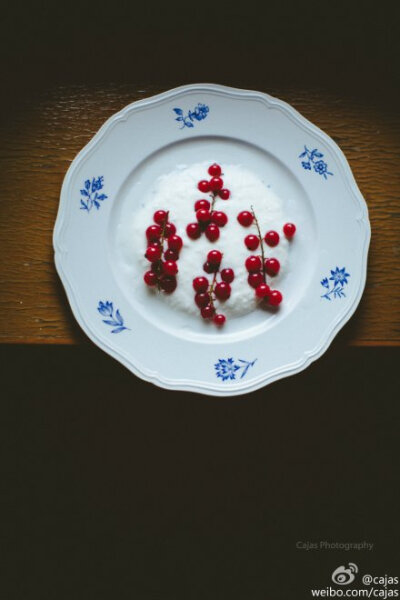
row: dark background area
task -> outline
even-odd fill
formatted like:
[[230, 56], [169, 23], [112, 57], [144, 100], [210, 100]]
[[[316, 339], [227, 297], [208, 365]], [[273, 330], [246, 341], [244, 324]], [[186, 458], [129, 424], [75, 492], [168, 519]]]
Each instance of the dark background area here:
[[[1, 401], [2, 487], [1, 544], [3, 551], [2, 597], [8, 599], [203, 598], [309, 598], [309, 588], [330, 585], [330, 575], [337, 566], [355, 561], [362, 573], [399, 575], [398, 520], [399, 490], [397, 350], [392, 348], [347, 348], [345, 333], [337, 338], [328, 352], [305, 372], [242, 398], [220, 399], [161, 390], [139, 380], [91, 344], [70, 347], [30, 346], [1, 346], [3, 391]], [[1, 117], [12, 121], [14, 108], [59, 84], [154, 83], [167, 87], [197, 81], [210, 81], [242, 87], [300, 88], [362, 99], [366, 104], [384, 100], [388, 107], [398, 107], [399, 10], [384, 2], [310, 3], [170, 3], [160, 6], [149, 3], [4, 3], [0, 39], [2, 73]], [[374, 551], [296, 551], [296, 541], [372, 542]]]

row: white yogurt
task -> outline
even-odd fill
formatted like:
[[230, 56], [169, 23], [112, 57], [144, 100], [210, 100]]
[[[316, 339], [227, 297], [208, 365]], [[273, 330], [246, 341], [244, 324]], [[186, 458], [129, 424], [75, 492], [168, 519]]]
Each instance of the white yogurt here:
[[[212, 276], [204, 272], [203, 265], [210, 250], [217, 249], [224, 253], [221, 268], [233, 268], [236, 277], [231, 284], [232, 291], [231, 296], [226, 302], [215, 301], [217, 312], [222, 312], [228, 319], [246, 314], [257, 308], [254, 289], [248, 285], [245, 261], [248, 256], [261, 253], [259, 249], [253, 252], [247, 250], [243, 239], [249, 234], [257, 234], [256, 226], [244, 227], [238, 223], [237, 216], [239, 212], [253, 208], [258, 220], [262, 235], [271, 230], [276, 230], [280, 235], [280, 244], [274, 248], [270, 248], [264, 243], [266, 257], [279, 259], [281, 266], [280, 275], [266, 278], [271, 288], [278, 289], [281, 275], [285, 271], [288, 255], [288, 243], [282, 234], [282, 228], [286, 220], [282, 211], [282, 200], [251, 172], [241, 166], [222, 164], [224, 187], [229, 189], [231, 194], [227, 202], [217, 198], [214, 209], [225, 212], [229, 221], [220, 231], [220, 238], [215, 242], [210, 242], [204, 234], [197, 240], [191, 240], [186, 233], [186, 226], [195, 220], [194, 202], [199, 199], [211, 199], [208, 194], [202, 194], [197, 187], [198, 181], [209, 178], [207, 170], [212, 161], [178, 169], [159, 178], [151, 190], [142, 208], [135, 212], [133, 221], [126, 229], [121, 243], [125, 245], [125, 254], [130, 260], [139, 262], [144, 272], [149, 268], [149, 263], [144, 257], [146, 246], [145, 230], [153, 223], [153, 213], [160, 209], [169, 211], [169, 220], [177, 227], [177, 234], [182, 237], [183, 243], [178, 264], [177, 289], [171, 294], [159, 293], [156, 289], [149, 288], [148, 293], [160, 294], [160, 302], [165, 302], [175, 309], [193, 314], [199, 314], [199, 310], [194, 302], [193, 278], [205, 275], [211, 283]], [[145, 285], [142, 280], [139, 285]]]

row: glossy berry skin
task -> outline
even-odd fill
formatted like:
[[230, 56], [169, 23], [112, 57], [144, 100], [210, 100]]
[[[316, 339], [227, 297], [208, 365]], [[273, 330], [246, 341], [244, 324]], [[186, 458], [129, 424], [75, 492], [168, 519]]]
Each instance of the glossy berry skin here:
[[215, 265], [219, 265], [221, 263], [222, 259], [222, 254], [220, 251], [216, 250], [212, 250], [208, 253], [207, 257], [207, 261], [211, 264]]
[[268, 275], [273, 276], [277, 275], [280, 269], [280, 263], [277, 259], [273, 258], [270, 258], [265, 260], [265, 268]]
[[177, 282], [175, 277], [173, 276], [165, 275], [160, 278], [160, 286], [162, 290], [168, 293], [172, 293], [176, 288], [177, 286]]
[[227, 283], [231, 283], [234, 279], [234, 273], [233, 269], [229, 268], [226, 268], [222, 270], [220, 274], [223, 281]]
[[162, 233], [162, 228], [158, 225], [150, 225], [146, 230], [146, 237], [149, 242], [153, 242], [158, 241]]
[[231, 286], [227, 283], [223, 282], [219, 282], [215, 287], [215, 293], [216, 297], [220, 300], [225, 300], [229, 298], [231, 294]]
[[260, 271], [262, 264], [260, 257], [256, 256], [251, 256], [246, 259], [245, 264], [246, 268], [249, 272], [253, 272]]
[[261, 284], [264, 283], [263, 276], [262, 272], [257, 271], [259, 272], [253, 272], [249, 273], [248, 277], [248, 281], [249, 285], [255, 289]]
[[237, 219], [240, 225], [244, 227], [249, 227], [253, 222], [253, 215], [248, 211], [243, 211], [238, 214]]
[[213, 322], [218, 326], [222, 326], [225, 323], [226, 319], [224, 315], [222, 314], [215, 314], [213, 318]]
[[166, 211], [162, 210], [159, 210], [155, 212], [153, 216], [153, 219], [156, 224], [163, 225], [166, 221], [168, 217], [168, 213]]
[[201, 309], [201, 316], [205, 319], [207, 319], [212, 318], [215, 311], [215, 309], [211, 306], [213, 305], [208, 304], [208, 305]]
[[217, 270], [218, 272], [219, 265], [217, 264], [212, 264], [207, 261], [203, 264], [203, 270], [208, 274], [215, 273]]
[[163, 270], [164, 273], [168, 275], [176, 275], [178, 272], [178, 267], [176, 262], [174, 261], [165, 261], [162, 266]]
[[258, 247], [260, 242], [258, 237], [255, 235], [250, 235], [246, 236], [244, 241], [247, 248], [252, 251], [256, 250]]
[[209, 210], [211, 206], [210, 202], [209, 201], [204, 199], [199, 199], [201, 200], [197, 200], [194, 205], [194, 210], [196, 211], [200, 209], [204, 209]]
[[224, 188], [220, 190], [219, 190], [218, 194], [221, 199], [224, 200], [228, 200], [230, 196], [230, 192], [228, 189]]
[[157, 275], [154, 271], [148, 270], [150, 271], [145, 272], [144, 277], [144, 282], [149, 286], [155, 286], [157, 282]]
[[166, 223], [164, 227], [164, 234], [165, 238], [169, 238], [170, 237], [176, 233], [176, 228], [174, 224], [172, 223]]
[[164, 252], [164, 259], [167, 261], [174, 261], [178, 260], [179, 256], [179, 252], [174, 250], [168, 249]]
[[206, 228], [205, 233], [206, 236], [209, 241], [213, 242], [219, 239], [220, 233], [219, 227], [215, 224], [214, 223], [210, 223]]
[[257, 298], [263, 299], [264, 298], [270, 295], [270, 289], [268, 285], [264, 283], [259, 284], [255, 290], [255, 291]]
[[211, 219], [211, 214], [209, 210], [205, 209], [200, 209], [196, 211], [196, 217], [199, 223], [208, 223]]
[[187, 225], [186, 232], [189, 238], [193, 240], [198, 239], [201, 235], [201, 229], [198, 223], [191, 223]]
[[209, 182], [209, 187], [211, 191], [216, 192], [217, 192], [222, 189], [223, 185], [223, 180], [219, 177], [212, 177]]
[[226, 225], [228, 221], [228, 217], [227, 216], [224, 212], [220, 211], [214, 211], [212, 214], [211, 219], [213, 223], [220, 227], [224, 227]]
[[207, 291], [209, 284], [209, 280], [205, 277], [196, 277], [193, 281], [193, 286], [194, 290], [198, 293], [203, 293]]
[[214, 177], [218, 177], [220, 176], [222, 171], [220, 165], [216, 164], [218, 163], [214, 163], [208, 168], [208, 172], [210, 176]]
[[281, 303], [283, 298], [281, 293], [277, 290], [274, 290], [270, 292], [269, 297], [269, 304], [272, 306], [277, 306]]
[[273, 247], [277, 246], [279, 242], [279, 234], [275, 231], [268, 231], [265, 235], [264, 239], [268, 246]]
[[183, 242], [181, 237], [175, 234], [172, 234], [168, 239], [168, 248], [175, 251], [179, 252], [182, 247], [183, 243]]
[[151, 262], [155, 261], [160, 259], [161, 255], [161, 248], [157, 245], [152, 245], [147, 248], [145, 255], [146, 258]]
[[201, 180], [198, 184], [198, 188], [202, 193], [206, 193], [210, 191], [210, 186], [209, 181], [205, 180]]
[[292, 223], [286, 223], [283, 227], [283, 231], [285, 236], [289, 239], [291, 239], [294, 235], [296, 231], [296, 226]]
[[200, 308], [202, 308], [208, 305], [210, 300], [209, 295], [206, 293], [197, 293], [195, 296], [195, 301], [196, 305]]

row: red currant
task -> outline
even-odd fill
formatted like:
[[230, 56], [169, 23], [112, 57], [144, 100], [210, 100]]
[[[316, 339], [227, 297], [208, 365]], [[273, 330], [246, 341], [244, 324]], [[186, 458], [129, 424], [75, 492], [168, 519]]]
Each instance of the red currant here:
[[195, 301], [196, 305], [200, 308], [202, 308], [208, 305], [210, 300], [209, 295], [205, 293], [197, 293], [195, 296]]
[[198, 184], [198, 188], [202, 193], [206, 193], [210, 191], [210, 186], [209, 181], [205, 180], [201, 180]]
[[281, 293], [278, 290], [274, 290], [270, 292], [269, 297], [269, 303], [273, 306], [277, 306], [281, 303], [283, 298]]
[[260, 283], [262, 284], [258, 285], [255, 291], [257, 297], [261, 299], [266, 297], [269, 295], [270, 291], [270, 289], [268, 285], [264, 283]]
[[231, 283], [234, 279], [234, 273], [233, 269], [229, 268], [226, 268], [221, 271], [221, 278], [224, 282], [229, 283]]
[[201, 316], [205, 319], [207, 319], [212, 318], [213, 314], [214, 314], [215, 310], [211, 304], [208, 304], [208, 305], [202, 308], [201, 311]]
[[162, 228], [158, 225], [150, 225], [146, 230], [146, 237], [149, 242], [159, 241], [158, 240], [162, 233]]
[[279, 234], [275, 231], [268, 231], [265, 235], [264, 239], [267, 244], [271, 247], [275, 247], [279, 242]]
[[225, 300], [229, 298], [231, 294], [231, 287], [228, 283], [224, 282], [219, 282], [215, 287], [215, 294], [217, 298], [221, 300]]
[[208, 172], [210, 176], [215, 177], [219, 177], [221, 174], [221, 167], [217, 163], [213, 163], [208, 169]]
[[183, 243], [182, 239], [180, 236], [173, 234], [168, 239], [168, 248], [175, 251], [179, 252], [182, 247]]
[[220, 211], [215, 211], [214, 213], [213, 211], [211, 218], [213, 223], [214, 223], [220, 227], [224, 227], [227, 223], [228, 222], [228, 218], [226, 214], [224, 212]]
[[228, 189], [224, 188], [225, 189], [220, 189], [218, 193], [219, 197], [223, 200], [228, 200], [230, 196], [230, 192]]
[[209, 201], [204, 199], [199, 199], [201, 200], [197, 200], [194, 205], [194, 210], [196, 211], [200, 209], [204, 209], [209, 210], [211, 205]]
[[211, 191], [216, 192], [222, 189], [223, 184], [223, 180], [219, 177], [212, 177], [209, 182], [209, 187]]
[[208, 274], [215, 273], [217, 270], [218, 272], [219, 265], [217, 264], [212, 264], [207, 261], [203, 264], [203, 270]]
[[261, 284], [264, 283], [263, 276], [264, 275], [260, 272], [250, 272], [248, 276], [248, 282], [251, 287], [256, 288]]
[[217, 225], [216, 225], [212, 223], [206, 226], [205, 234], [208, 240], [212, 242], [216, 241], [219, 237], [220, 235], [220, 231]]
[[277, 259], [273, 258], [270, 258], [265, 260], [265, 268], [267, 272], [270, 276], [274, 276], [277, 275], [280, 269], [280, 263]]
[[212, 250], [208, 253], [207, 257], [207, 261], [211, 264], [215, 264], [219, 265], [221, 263], [222, 259], [222, 254], [220, 251], [216, 250]]
[[226, 319], [224, 315], [222, 314], [215, 314], [213, 318], [213, 321], [215, 325], [221, 326], [225, 323]]
[[173, 276], [165, 275], [160, 278], [160, 286], [162, 290], [168, 293], [172, 293], [176, 288], [177, 286], [177, 282], [175, 277]]
[[285, 235], [288, 239], [291, 239], [294, 235], [296, 231], [296, 226], [292, 223], [286, 223], [283, 227], [283, 231]]
[[164, 228], [164, 235], [167, 239], [168, 238], [176, 233], [176, 229], [175, 224], [167, 222]]
[[255, 235], [249, 235], [244, 239], [245, 244], [248, 249], [253, 251], [257, 249], [260, 243], [259, 238]]
[[155, 212], [153, 216], [153, 219], [155, 223], [161, 225], [165, 223], [167, 219], [168, 215], [169, 214], [165, 211], [163, 210], [159, 210]]
[[145, 272], [144, 277], [144, 281], [148, 286], [152, 286], [156, 285], [157, 281], [157, 275], [154, 271], [148, 270], [150, 271]]
[[211, 214], [209, 210], [205, 209], [200, 209], [196, 211], [196, 217], [198, 221], [199, 222], [203, 223], [207, 223], [209, 222], [211, 218]]
[[259, 256], [251, 256], [246, 259], [245, 264], [246, 268], [249, 272], [253, 272], [260, 271], [262, 264], [261, 260]]
[[249, 227], [253, 222], [253, 215], [248, 211], [243, 211], [238, 214], [237, 219], [239, 223], [240, 224], [244, 227]]
[[198, 223], [191, 223], [187, 225], [186, 232], [189, 238], [194, 240], [199, 238], [201, 235], [201, 229]]
[[165, 260], [175, 261], [178, 260], [179, 256], [179, 255], [178, 251], [168, 249], [164, 252], [164, 256]]
[[178, 267], [176, 262], [174, 261], [165, 261], [162, 266], [165, 274], [170, 275], [176, 275], [178, 272]]
[[207, 291], [209, 284], [209, 280], [205, 277], [196, 277], [193, 281], [193, 287], [195, 291], [199, 293], [203, 293]]
[[161, 255], [161, 248], [157, 245], [152, 245], [147, 248], [145, 255], [146, 258], [151, 262], [155, 261], [160, 259]]

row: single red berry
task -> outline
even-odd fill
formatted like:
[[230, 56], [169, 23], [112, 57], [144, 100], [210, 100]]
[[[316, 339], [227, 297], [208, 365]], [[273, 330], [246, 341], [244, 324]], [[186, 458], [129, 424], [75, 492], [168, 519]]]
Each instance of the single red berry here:
[[175, 290], [177, 286], [177, 282], [175, 277], [173, 276], [167, 275], [163, 275], [160, 279], [160, 286], [162, 290], [168, 293], [171, 293]]
[[162, 210], [159, 210], [155, 212], [153, 216], [153, 219], [155, 223], [161, 225], [165, 223], [168, 217], [168, 213], [166, 211]]
[[277, 290], [272, 290], [269, 295], [269, 303], [273, 306], [277, 306], [281, 303], [283, 298], [281, 293]]
[[210, 176], [214, 177], [218, 177], [220, 176], [222, 171], [220, 165], [216, 164], [218, 163], [214, 163], [208, 168], [208, 172]]
[[196, 217], [198, 221], [199, 222], [203, 223], [207, 223], [209, 222], [211, 218], [211, 214], [209, 210], [205, 209], [200, 209], [196, 211]]
[[248, 276], [248, 282], [251, 287], [256, 288], [261, 284], [264, 283], [263, 276], [264, 275], [260, 272], [250, 272]]
[[208, 305], [202, 308], [201, 311], [201, 316], [205, 319], [207, 319], [212, 318], [213, 314], [214, 314], [215, 310], [211, 304], [208, 304]]
[[183, 242], [181, 237], [175, 234], [172, 234], [168, 239], [168, 248], [175, 251], [179, 252], [182, 247], [183, 243]]
[[201, 235], [201, 229], [198, 223], [191, 223], [187, 225], [186, 232], [189, 238], [194, 240], [199, 238]]
[[267, 272], [270, 276], [274, 276], [277, 275], [280, 269], [280, 263], [277, 259], [273, 258], [270, 258], [265, 260], [265, 268]]
[[154, 271], [150, 270], [148, 271], [146, 271], [144, 275], [144, 281], [148, 286], [152, 286], [156, 285], [157, 281], [157, 275]]
[[219, 190], [218, 194], [221, 199], [224, 200], [228, 200], [230, 196], [230, 192], [228, 189], [224, 188], [224, 189]]
[[203, 264], [203, 270], [208, 274], [215, 273], [217, 270], [218, 272], [219, 265], [217, 264], [212, 264], [207, 261]]
[[296, 231], [296, 226], [292, 223], [286, 223], [283, 227], [283, 231], [285, 235], [288, 239], [291, 239], [294, 235]]
[[195, 291], [199, 293], [203, 293], [207, 291], [209, 284], [209, 280], [205, 277], [196, 277], [193, 281], [193, 287]]
[[204, 209], [209, 210], [211, 206], [211, 205], [209, 201], [204, 199], [200, 199], [195, 202], [194, 209], [196, 211], [200, 209]]
[[228, 218], [226, 214], [224, 212], [220, 211], [214, 211], [212, 214], [211, 218], [213, 223], [214, 223], [220, 227], [224, 227], [227, 223], [228, 222]]
[[229, 268], [226, 268], [221, 271], [221, 278], [224, 282], [229, 283], [231, 283], [234, 279], [234, 273], [233, 269]]
[[162, 228], [158, 225], [150, 225], [146, 230], [146, 237], [149, 242], [151, 242], [158, 241], [162, 233]]
[[174, 261], [165, 261], [162, 266], [163, 268], [164, 273], [168, 275], [176, 275], [178, 272], [178, 267], [176, 262]]
[[160, 246], [156, 245], [152, 245], [147, 248], [145, 255], [146, 258], [151, 262], [158, 260], [161, 256], [161, 250]]
[[243, 211], [238, 214], [237, 219], [240, 224], [244, 227], [249, 227], [253, 222], [253, 215], [248, 211]]
[[195, 301], [196, 305], [200, 308], [202, 308], [208, 305], [210, 300], [209, 295], [206, 293], [197, 293], [195, 296]]
[[246, 259], [245, 264], [246, 268], [249, 272], [253, 272], [260, 271], [262, 264], [261, 260], [259, 256], [251, 256]]
[[246, 236], [244, 241], [246, 246], [248, 249], [253, 251], [257, 249], [260, 243], [259, 238], [255, 235], [250, 235]]
[[269, 295], [270, 291], [270, 289], [268, 285], [264, 283], [260, 283], [255, 290], [256, 296], [261, 299], [266, 297]]
[[211, 264], [218, 265], [220, 264], [222, 260], [222, 256], [223, 256], [221, 252], [217, 250], [212, 250], [208, 253], [207, 257], [207, 261]]
[[279, 234], [275, 231], [268, 231], [265, 235], [264, 239], [267, 244], [271, 247], [275, 247], [279, 242]]
[[176, 233], [176, 228], [174, 224], [169, 222], [165, 224], [164, 229], [164, 235], [167, 239]]
[[220, 231], [217, 225], [212, 223], [211, 223], [206, 227], [205, 234], [208, 240], [212, 242], [216, 241], [219, 237], [220, 235]]
[[215, 314], [213, 318], [213, 321], [215, 325], [221, 326], [225, 323], [226, 319], [224, 315], [222, 314]]
[[167, 249], [164, 253], [164, 259], [168, 261], [174, 261], [178, 260], [179, 256], [179, 252], [175, 250]]
[[219, 177], [212, 177], [209, 182], [209, 187], [211, 191], [216, 192], [222, 189], [223, 184], [223, 180]]
[[201, 180], [198, 184], [198, 188], [202, 193], [206, 193], [210, 191], [210, 186], [209, 181], [205, 180]]
[[228, 283], [224, 282], [219, 282], [215, 287], [215, 294], [217, 298], [221, 300], [225, 300], [229, 298], [231, 294], [231, 287]]

